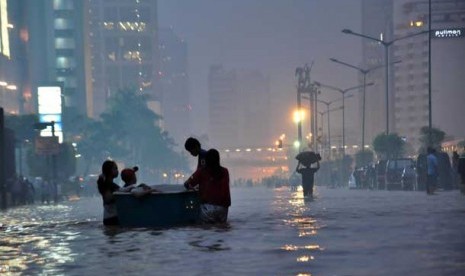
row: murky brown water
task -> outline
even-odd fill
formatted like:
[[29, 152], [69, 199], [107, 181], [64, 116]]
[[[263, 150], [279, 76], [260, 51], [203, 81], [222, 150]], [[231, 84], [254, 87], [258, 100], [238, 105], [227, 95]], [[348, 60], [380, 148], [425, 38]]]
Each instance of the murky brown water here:
[[300, 193], [292, 192], [288, 189], [244, 188], [232, 188], [233, 205], [230, 210], [230, 223], [223, 227], [185, 227], [166, 229], [105, 229], [101, 223], [101, 198], [86, 198], [53, 206], [40, 205], [17, 208], [1, 213], [0, 252], [0, 274], [11, 275], [248, 275], [465, 275], [465, 198], [456, 191], [439, 193], [434, 196], [427, 196], [421, 192], [352, 191], [328, 189], [317, 187], [316, 199], [305, 202]]

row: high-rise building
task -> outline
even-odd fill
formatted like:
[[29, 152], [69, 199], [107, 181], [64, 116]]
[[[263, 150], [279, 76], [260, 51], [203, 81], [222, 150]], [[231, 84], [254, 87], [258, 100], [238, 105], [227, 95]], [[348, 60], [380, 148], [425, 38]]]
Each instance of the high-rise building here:
[[270, 101], [271, 97], [270, 92], [270, 79], [258, 71], [238, 71], [238, 93], [239, 97], [238, 101], [239, 119], [239, 127], [238, 131], [240, 138], [237, 145], [251, 147], [263, 147], [274, 143], [273, 139], [270, 135], [270, 128], [271, 106]]
[[[384, 53], [384, 47], [379, 43], [373, 40], [360, 38], [362, 41], [362, 68], [369, 70], [373, 68], [379, 68], [371, 71], [367, 75], [367, 83], [373, 82], [375, 84], [366, 88], [365, 117], [365, 138], [366, 144], [370, 144], [377, 135], [386, 131], [386, 107]], [[362, 0], [362, 29], [361, 33], [368, 36], [389, 41], [393, 38], [393, 23], [392, 19], [393, 5], [393, 0]], [[390, 104], [390, 112], [393, 106]], [[392, 120], [390, 119], [390, 125], [392, 125]], [[389, 112], [390, 116], [393, 113]]]
[[[42, 85], [59, 84], [63, 89], [62, 93], [64, 111], [68, 114], [86, 114], [86, 96], [85, 92], [86, 82], [83, 56], [84, 52], [83, 13], [86, 5], [69, 0], [40, 1], [28, 0], [7, 1], [1, 0], [0, 4], [2, 11], [2, 42], [3, 56], [9, 56], [11, 66], [6, 66], [9, 75], [17, 75], [15, 80], [17, 91], [15, 113], [33, 113], [37, 111], [37, 87]], [[10, 49], [6, 52], [9, 43]], [[3, 9], [8, 4], [8, 9]]]
[[221, 148], [225, 148], [237, 146], [239, 138], [239, 124], [238, 97], [239, 93], [237, 85], [237, 73], [233, 70], [226, 70], [220, 65], [215, 65], [210, 67], [208, 79], [209, 101], [209, 138], [213, 146]]
[[106, 109], [106, 101], [110, 95], [120, 89], [134, 89], [135, 92], [147, 95], [150, 102], [149, 107], [160, 114], [159, 106], [160, 96], [159, 77], [161, 73], [159, 65], [159, 53], [157, 9], [157, 0], [136, 0], [132, 1], [122, 0], [107, 1], [103, 0], [86, 0], [89, 4], [88, 17], [88, 29], [90, 53], [92, 86], [91, 117], [97, 117]]
[[190, 134], [190, 125], [189, 121], [192, 108], [191, 107], [189, 95], [189, 86], [187, 55], [187, 43], [176, 35], [172, 28], [160, 29], [160, 34], [159, 38], [160, 44], [160, 61], [161, 71], [160, 78], [162, 89], [162, 98], [161, 102], [163, 122], [163, 129], [168, 132], [178, 145], [183, 145], [185, 140]]
[[21, 40], [19, 28], [22, 20], [22, 16], [19, 3], [21, 1], [14, 1], [0, 0], [0, 106], [4, 108], [6, 114], [16, 114], [21, 113], [23, 104], [22, 103], [23, 79], [25, 76], [24, 72], [25, 64], [24, 60], [25, 50], [25, 41]]
[[[445, 0], [439, 1], [433, 0], [432, 4], [431, 39], [431, 70], [432, 120], [433, 126], [445, 131], [449, 137], [462, 138], [465, 132], [465, 127], [461, 121], [465, 116], [465, 96], [463, 92], [465, 85], [465, 27], [465, 0]], [[429, 124], [429, 116], [428, 87], [429, 83], [428, 62], [428, 34], [422, 34], [396, 42], [394, 49], [394, 57], [403, 61], [396, 66], [395, 75], [394, 104], [395, 108], [395, 128], [399, 135], [406, 137], [408, 142], [417, 150], [420, 145], [419, 140], [420, 128]], [[394, 16], [396, 37], [402, 37], [428, 30], [428, 1], [421, 2], [408, 0], [395, 1], [395, 9]]]
[[261, 73], [257, 71], [246, 71], [226, 70], [220, 65], [210, 67], [209, 82], [209, 95], [210, 127], [209, 131], [210, 143], [214, 146], [228, 149], [236, 147], [265, 147], [269, 145], [273, 145], [274, 141], [270, 134], [270, 96], [269, 79]]

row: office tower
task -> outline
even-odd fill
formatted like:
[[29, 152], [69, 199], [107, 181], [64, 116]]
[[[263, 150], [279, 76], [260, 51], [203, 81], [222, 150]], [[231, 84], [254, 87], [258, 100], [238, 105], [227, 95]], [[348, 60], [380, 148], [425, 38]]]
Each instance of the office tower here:
[[[386, 131], [386, 115], [385, 86], [384, 47], [379, 43], [372, 40], [360, 38], [362, 41], [362, 65], [361, 67], [368, 70], [372, 68], [378, 68], [367, 74], [367, 83], [374, 82], [373, 86], [367, 87], [366, 92], [365, 115], [365, 138], [366, 144], [370, 144], [377, 135]], [[393, 1], [389, 0], [362, 0], [362, 34], [372, 37], [389, 41], [393, 38], [393, 26], [392, 17]], [[390, 127], [392, 130], [392, 116], [390, 116]], [[389, 114], [392, 115], [392, 105], [390, 104], [390, 110]], [[391, 96], [389, 103], [392, 103]], [[390, 61], [392, 63], [392, 54]]]
[[172, 28], [160, 29], [160, 34], [159, 38], [160, 44], [160, 63], [161, 71], [160, 78], [162, 90], [162, 98], [161, 102], [163, 122], [163, 129], [168, 132], [170, 136], [174, 139], [177, 144], [183, 146], [185, 140], [190, 134], [190, 125], [189, 121], [192, 108], [191, 107], [189, 95], [189, 80], [187, 72], [188, 68], [187, 55], [187, 43], [176, 35]]
[[[444, 1], [432, 1], [431, 65], [432, 105], [432, 120], [433, 126], [445, 131], [449, 138], [459, 138], [464, 136], [465, 128], [462, 121], [465, 116], [465, 95], [464, 91], [465, 83], [465, 25], [465, 1], [442, 0]], [[429, 117], [428, 90], [429, 79], [428, 68], [428, 34], [422, 34], [396, 42], [394, 49], [394, 57], [403, 61], [396, 66], [394, 98], [396, 131], [407, 140], [417, 151], [420, 145], [418, 141], [420, 128], [428, 125]], [[394, 32], [396, 37], [401, 37], [428, 30], [428, 1], [419, 2], [408, 0], [395, 1], [395, 10], [394, 14], [395, 26]]]
[[239, 132], [238, 134], [239, 123], [238, 97], [239, 93], [237, 85], [237, 76], [235, 70], [226, 70], [220, 65], [215, 65], [210, 67], [208, 78], [209, 102], [209, 132], [210, 144], [216, 147], [225, 148], [237, 146], [239, 138]]
[[159, 52], [157, 10], [157, 0], [136, 0], [132, 1], [122, 0], [105, 1], [101, 0], [86, 0], [89, 4], [88, 17], [89, 52], [90, 54], [92, 86], [91, 116], [97, 118], [105, 110], [108, 97], [120, 89], [132, 89], [137, 93], [149, 96], [149, 107], [160, 114], [159, 102], [161, 93], [159, 85], [159, 74], [161, 74], [159, 64]]

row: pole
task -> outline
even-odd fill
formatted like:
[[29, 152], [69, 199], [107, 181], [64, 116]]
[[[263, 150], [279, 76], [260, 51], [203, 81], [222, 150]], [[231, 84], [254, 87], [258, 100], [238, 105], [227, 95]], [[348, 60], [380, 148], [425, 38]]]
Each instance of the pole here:
[[316, 139], [318, 135], [318, 121], [316, 115], [317, 114], [318, 114], [317, 104], [318, 98], [318, 92], [316, 88], [312, 86], [312, 90], [314, 94], [314, 104], [313, 102], [315, 118], [314, 133], [312, 136], [313, 139], [312, 139], [314, 151], [317, 151]]
[[327, 104], [327, 114], [328, 112], [327, 120], [328, 136], [329, 158], [331, 161], [331, 150], [332, 152], [331, 145], [331, 140], [330, 123], [330, 117], [329, 104]]
[[431, 0], [429, 0], [429, 4], [428, 29], [429, 33], [428, 31], [429, 36], [428, 37], [428, 116], [429, 122], [428, 120], [429, 133], [428, 138], [429, 142], [429, 146], [432, 146], [432, 96], [431, 75], [431, 26], [432, 14], [431, 16], [432, 10], [432, 5]]
[[[57, 172], [56, 154], [52, 154], [52, 177], [54, 185], [53, 184], [54, 190], [54, 200], [55, 204], [58, 203], [58, 189], [56, 172]], [[51, 121], [52, 133], [52, 137], [56, 137], [55, 134], [55, 121]]]
[[365, 114], [366, 88], [366, 76], [368, 72], [364, 70], [363, 75], [363, 82], [362, 109], [362, 137], [361, 141], [362, 157], [362, 164], [364, 164], [364, 159], [365, 141]]
[[388, 56], [389, 48], [388, 44], [381, 44], [384, 46], [385, 50], [385, 67], [386, 65], [385, 72], [385, 87], [386, 115], [386, 135], [390, 134], [389, 133], [389, 69]]
[[6, 196], [6, 170], [5, 166], [6, 156], [5, 152], [6, 148], [5, 143], [5, 133], [4, 116], [4, 112], [3, 108], [0, 107], [0, 192], [1, 207], [4, 211], [7, 207]]
[[301, 92], [299, 87], [297, 90], [297, 101], [298, 119], [297, 125], [298, 129], [298, 139], [299, 145], [298, 152], [300, 152], [300, 150], [302, 142], [302, 130], [301, 106]]
[[341, 91], [343, 97], [342, 98], [342, 106], [343, 104], [342, 113], [342, 139], [343, 159], [345, 156], [345, 92]]

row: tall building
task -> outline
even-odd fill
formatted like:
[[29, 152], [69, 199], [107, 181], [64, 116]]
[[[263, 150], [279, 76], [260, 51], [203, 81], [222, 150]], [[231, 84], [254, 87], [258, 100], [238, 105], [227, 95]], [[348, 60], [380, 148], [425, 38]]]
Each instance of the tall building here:
[[[465, 116], [465, 95], [464, 91], [465, 83], [465, 25], [465, 0], [432, 0], [431, 67], [432, 125], [444, 131], [450, 137], [460, 138], [465, 136], [465, 127], [461, 121]], [[428, 87], [429, 83], [428, 64], [428, 34], [423, 34], [396, 42], [394, 53], [396, 59], [403, 60], [396, 68], [395, 75], [394, 105], [395, 109], [395, 129], [401, 136], [405, 136], [414, 149], [418, 149], [420, 145], [418, 140], [420, 128], [429, 124]], [[428, 30], [428, 1], [421, 2], [408, 0], [395, 1], [395, 37], [401, 37]]]
[[3, 0], [0, 0], [0, 106], [3, 107], [6, 114], [16, 114], [21, 113], [22, 101], [21, 101], [24, 65], [23, 59], [20, 58], [24, 56], [25, 45], [24, 40], [20, 39], [19, 24], [22, 18], [20, 10], [19, 2]]
[[122, 0], [107, 1], [103, 0], [86, 0], [89, 4], [88, 19], [89, 40], [92, 84], [91, 117], [97, 117], [106, 109], [106, 101], [110, 95], [120, 89], [133, 89], [138, 93], [146, 94], [150, 100], [150, 108], [159, 113], [160, 109], [159, 103], [161, 93], [159, 83], [160, 68], [159, 63], [159, 53], [157, 9], [157, 0], [136, 0], [132, 1]]
[[240, 137], [238, 132], [239, 124], [238, 97], [239, 93], [237, 85], [237, 73], [233, 70], [226, 70], [220, 65], [215, 65], [210, 67], [208, 78], [209, 102], [209, 139], [214, 147], [227, 148], [237, 146], [239, 138]]
[[[368, 70], [376, 68], [367, 74], [367, 83], [373, 82], [375, 84], [366, 88], [365, 117], [365, 138], [366, 144], [370, 144], [377, 135], [386, 131], [386, 107], [384, 55], [384, 47], [377, 42], [372, 40], [360, 38], [362, 41], [362, 62], [361, 67]], [[361, 33], [368, 36], [385, 40], [389, 40], [393, 39], [393, 23], [392, 14], [394, 1], [390, 0], [362, 0], [362, 29]], [[390, 116], [392, 113], [392, 104], [390, 104]], [[390, 119], [390, 125], [392, 125], [392, 119]]]
[[212, 145], [222, 148], [230, 149], [236, 147], [264, 147], [273, 145], [274, 141], [270, 134], [270, 96], [269, 79], [261, 73], [257, 71], [246, 71], [226, 70], [220, 65], [210, 67], [209, 82], [209, 95], [210, 127], [209, 131], [210, 141]]
[[159, 38], [160, 44], [160, 61], [161, 71], [160, 78], [162, 89], [162, 98], [161, 102], [163, 122], [163, 129], [168, 132], [178, 145], [183, 145], [184, 141], [190, 134], [190, 125], [189, 121], [192, 108], [191, 107], [189, 95], [189, 80], [187, 72], [188, 68], [187, 57], [187, 43], [178, 37], [171, 28], [160, 29], [160, 34]]
[[239, 119], [239, 127], [238, 131], [240, 138], [237, 145], [251, 147], [262, 147], [273, 144], [273, 139], [270, 132], [271, 103], [270, 102], [271, 97], [270, 92], [270, 79], [258, 71], [240, 71], [238, 74], [238, 93], [239, 97], [238, 101]]

